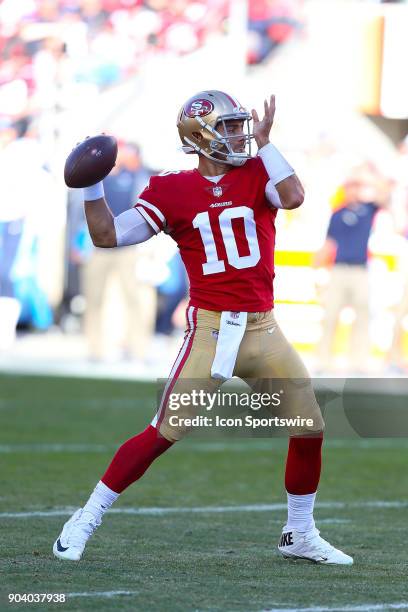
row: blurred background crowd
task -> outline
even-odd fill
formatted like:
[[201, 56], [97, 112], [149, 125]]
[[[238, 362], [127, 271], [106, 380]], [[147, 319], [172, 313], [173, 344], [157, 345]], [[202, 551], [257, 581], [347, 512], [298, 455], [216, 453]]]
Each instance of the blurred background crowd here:
[[118, 163], [105, 182], [106, 198], [115, 216], [131, 206], [152, 175], [164, 170], [192, 167], [195, 161], [181, 153], [175, 123], [178, 108], [191, 94], [206, 88], [220, 88], [235, 94], [246, 107], [261, 109], [264, 97], [274, 92], [277, 97], [277, 114], [272, 137], [296, 169], [306, 189], [306, 201], [299, 210], [278, 215], [277, 243], [276, 312], [283, 329], [315, 374], [407, 374], [408, 361], [408, 84], [403, 67], [408, 51], [408, 3], [355, 0], [57, 0], [0, 0], [0, 366], [13, 368], [58, 364], [66, 367], [127, 367], [133, 375], [165, 376], [183, 333], [188, 286], [185, 271], [176, 247], [168, 236], [159, 236], [142, 245], [113, 251], [94, 248], [85, 224], [81, 190], [67, 190], [63, 182], [63, 162], [73, 146], [84, 137], [102, 131], [115, 135], [119, 142]]

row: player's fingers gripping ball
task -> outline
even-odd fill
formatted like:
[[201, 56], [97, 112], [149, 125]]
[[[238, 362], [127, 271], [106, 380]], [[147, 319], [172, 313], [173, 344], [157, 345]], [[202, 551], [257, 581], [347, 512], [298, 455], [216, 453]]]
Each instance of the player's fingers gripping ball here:
[[81, 188], [88, 187], [97, 183], [104, 179], [110, 173], [116, 162], [118, 148], [116, 139], [112, 136], [102, 134], [94, 137], [88, 137], [74, 148], [66, 160], [64, 170], [64, 179], [67, 186], [73, 188]]

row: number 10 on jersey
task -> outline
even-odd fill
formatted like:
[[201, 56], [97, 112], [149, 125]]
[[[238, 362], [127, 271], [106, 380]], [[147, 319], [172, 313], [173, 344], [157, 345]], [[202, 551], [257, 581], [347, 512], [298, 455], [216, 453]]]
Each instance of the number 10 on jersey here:
[[[246, 206], [242, 206], [223, 210], [218, 219], [228, 261], [231, 266], [237, 269], [249, 268], [255, 266], [260, 259], [260, 251], [257, 236], [253, 210]], [[197, 214], [193, 221], [193, 227], [199, 230], [204, 247], [207, 260], [203, 265], [203, 275], [213, 274], [225, 271], [225, 262], [219, 259], [213, 232], [211, 226], [208, 212], [202, 212]], [[239, 255], [237, 246], [232, 226], [232, 219], [243, 218], [244, 224], [245, 236], [248, 244], [249, 254], [244, 256]]]

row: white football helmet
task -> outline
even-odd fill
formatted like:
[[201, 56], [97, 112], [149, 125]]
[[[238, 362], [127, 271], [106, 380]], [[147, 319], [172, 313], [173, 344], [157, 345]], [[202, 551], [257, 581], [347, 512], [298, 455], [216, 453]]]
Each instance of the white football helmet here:
[[[189, 99], [182, 107], [178, 114], [177, 125], [180, 137], [183, 144], [182, 150], [186, 153], [199, 153], [216, 162], [236, 166], [242, 166], [251, 156], [251, 140], [254, 136], [250, 131], [251, 114], [233, 97], [223, 92], [215, 90], [207, 90], [198, 93]], [[244, 124], [244, 133], [237, 135], [228, 134], [227, 120], [242, 120]], [[234, 151], [233, 144], [234, 140], [244, 140], [243, 151]], [[219, 125], [223, 125], [223, 134], [219, 130]]]

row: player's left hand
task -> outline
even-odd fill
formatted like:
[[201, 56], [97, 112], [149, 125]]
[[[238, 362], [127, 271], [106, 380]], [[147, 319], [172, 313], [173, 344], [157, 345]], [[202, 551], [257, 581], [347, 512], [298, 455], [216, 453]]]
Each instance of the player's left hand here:
[[261, 121], [256, 110], [252, 108], [253, 126], [253, 133], [259, 149], [269, 143], [269, 136], [273, 123], [275, 112], [275, 96], [271, 94], [269, 102], [265, 99], [264, 102], [264, 116]]

